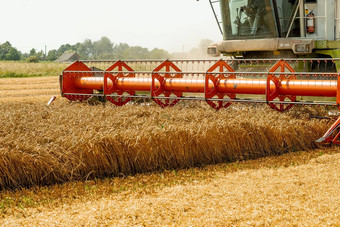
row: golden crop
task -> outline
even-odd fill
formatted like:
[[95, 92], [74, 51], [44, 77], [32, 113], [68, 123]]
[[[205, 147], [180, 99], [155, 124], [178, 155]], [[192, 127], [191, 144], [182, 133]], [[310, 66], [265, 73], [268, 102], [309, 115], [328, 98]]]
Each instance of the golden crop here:
[[287, 152], [308, 149], [315, 147], [314, 140], [321, 136], [329, 125], [327, 121], [300, 119], [301, 114], [296, 111], [289, 114], [278, 113], [266, 107], [256, 107], [236, 105], [231, 108], [217, 112], [205, 104], [198, 103], [192, 104], [180, 104], [172, 108], [162, 109], [155, 105], [134, 104], [121, 107], [116, 107], [110, 104], [95, 106], [78, 103], [70, 103], [66, 99], [58, 98], [54, 105], [48, 106], [43, 102], [12, 102], [0, 100], [0, 188], [13, 188], [25, 186], [53, 184], [67, 181], [89, 179], [130, 174], [168, 169], [181, 168], [253, 158], [269, 155], [275, 155]]
[[[51, 184], [74, 180], [80, 180], [122, 175], [166, 169], [181, 168], [253, 158], [293, 151], [308, 149], [315, 147], [314, 141], [326, 131], [330, 121], [310, 120], [308, 116], [320, 114], [308, 112], [316, 110], [308, 108], [301, 109], [295, 108], [287, 114], [278, 113], [265, 106], [257, 106], [233, 105], [228, 109], [217, 112], [204, 103], [180, 103], [173, 108], [162, 109], [154, 104], [130, 104], [123, 107], [116, 107], [111, 104], [94, 106], [80, 103], [71, 103], [58, 95], [59, 89], [57, 77], [39, 77], [32, 78], [0, 79], [0, 188], [13, 188], [26, 186]], [[50, 106], [45, 106], [51, 95], [56, 95], [58, 100]]]

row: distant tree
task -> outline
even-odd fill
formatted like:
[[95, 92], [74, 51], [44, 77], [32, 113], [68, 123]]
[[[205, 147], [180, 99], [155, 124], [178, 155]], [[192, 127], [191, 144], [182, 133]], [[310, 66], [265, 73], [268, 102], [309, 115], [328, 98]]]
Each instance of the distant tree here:
[[[31, 49], [26, 59], [29, 62], [36, 62], [35, 58], [36, 59], [38, 59], [38, 61], [46, 59], [45, 58], [43, 51], [41, 51], [37, 52], [36, 49], [32, 48], [34, 49]], [[31, 60], [32, 59], [34, 60]]]
[[130, 47], [129, 52], [127, 54], [127, 59], [146, 59], [150, 58], [150, 53], [147, 48], [145, 48], [138, 46], [132, 46], [134, 47]]
[[122, 59], [124, 58], [124, 54], [123, 53], [129, 50], [130, 46], [128, 44], [124, 43], [119, 43], [119, 44], [114, 46], [114, 51], [113, 49], [114, 54], [114, 58], [117, 59]]
[[11, 43], [7, 41], [8, 42], [3, 43], [1, 46], [2, 50], [6, 51], [8, 53], [10, 48], [12, 47]]
[[70, 47], [73, 47], [69, 44], [63, 44], [65, 45], [61, 45], [57, 51], [57, 53], [58, 57], [65, 53], [65, 51], [73, 49]]
[[46, 60], [50, 61], [54, 61], [58, 58], [57, 54], [57, 50], [53, 49], [54, 50], [50, 50], [48, 53]]
[[82, 59], [90, 59], [91, 54], [92, 56], [92, 51], [90, 51], [94, 48], [90, 47], [88, 51], [88, 47], [86, 46], [88, 43], [88, 41], [89, 41], [92, 47], [92, 41], [90, 40], [85, 40], [83, 43], [78, 43], [74, 46], [75, 48], [75, 52], [79, 54]]
[[72, 51], [73, 50], [77, 50], [81, 45], [82, 47], [82, 43], [79, 42], [71, 46]]
[[30, 50], [29, 55], [30, 56], [35, 56], [37, 53], [35, 49], [34, 48]]
[[154, 49], [150, 52], [150, 59], [166, 59], [170, 58], [171, 55], [166, 51], [162, 49], [161, 49], [156, 48]]
[[37, 56], [39, 60], [45, 60], [45, 55], [43, 51], [42, 50], [38, 52], [37, 51], [36, 56]]
[[5, 60], [19, 61], [21, 57], [21, 53], [16, 49], [17, 48], [11, 47], [5, 58]]
[[0, 46], [0, 60], [3, 60], [16, 61], [20, 60], [21, 56], [22, 55], [20, 51], [19, 51], [15, 48], [7, 41], [1, 45]]
[[81, 44], [83, 45], [79, 48], [81, 48], [84, 56], [83, 57], [87, 59], [93, 58], [94, 54], [94, 47], [92, 42], [91, 39], [87, 39]]
[[94, 42], [93, 45], [94, 56], [97, 58], [104, 58], [104, 56], [108, 56], [110, 53], [113, 57], [113, 44], [110, 39], [106, 37], [103, 37], [99, 40]]
[[6, 57], [10, 50], [12, 46], [8, 41], [6, 42], [1, 45], [0, 46], [0, 60], [7, 60]]

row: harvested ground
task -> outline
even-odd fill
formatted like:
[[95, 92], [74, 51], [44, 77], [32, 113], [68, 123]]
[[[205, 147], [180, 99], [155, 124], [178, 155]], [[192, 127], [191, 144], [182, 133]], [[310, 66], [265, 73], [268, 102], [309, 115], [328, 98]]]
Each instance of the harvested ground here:
[[139, 175], [129, 177], [73, 183], [45, 188], [38, 188], [16, 192], [5, 192], [1, 193], [3, 204], [1, 224], [7, 225], [108, 225], [129, 226], [133, 225], [152, 226], [156, 225], [193, 226], [253, 226], [274, 225], [337, 226], [340, 222], [340, 154], [338, 148], [331, 149], [286, 154], [279, 157], [270, 157], [252, 161], [247, 161], [178, 171]]
[[58, 77], [36, 77], [32, 78], [14, 78], [16, 79], [8, 78], [0, 79], [0, 103], [46, 103], [50, 99], [52, 95], [59, 95], [59, 90]]

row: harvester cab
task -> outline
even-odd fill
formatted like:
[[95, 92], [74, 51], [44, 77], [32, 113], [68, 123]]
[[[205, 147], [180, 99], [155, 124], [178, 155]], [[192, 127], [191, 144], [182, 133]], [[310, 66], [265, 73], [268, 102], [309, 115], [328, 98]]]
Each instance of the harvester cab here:
[[[241, 103], [266, 104], [271, 108], [280, 112], [287, 111], [295, 105], [329, 106], [338, 109], [340, 105], [340, 76], [338, 71], [340, 64], [340, 40], [340, 21], [336, 15], [340, 15], [340, 0], [261, 0], [221, 0], [217, 1], [209, 0], [224, 39], [220, 42], [210, 45], [207, 52], [212, 56], [231, 55], [220, 59], [134, 60], [115, 60], [111, 61], [95, 60], [77, 61], [65, 69], [60, 77], [61, 95], [71, 101], [86, 101], [94, 97], [109, 101], [115, 105], [120, 106], [141, 100], [152, 100], [162, 108], [174, 106], [179, 102], [185, 100], [205, 102], [213, 108], [217, 110]], [[329, 143], [338, 141], [338, 131], [340, 123], [336, 123], [318, 142]]]
[[223, 36], [223, 41], [211, 44], [208, 49], [208, 53], [212, 56], [229, 55], [236, 56], [240, 56], [244, 58], [292, 58], [298, 57], [317, 58], [339, 58], [340, 36], [340, 0], [221, 0], [217, 1], [209, 0]]

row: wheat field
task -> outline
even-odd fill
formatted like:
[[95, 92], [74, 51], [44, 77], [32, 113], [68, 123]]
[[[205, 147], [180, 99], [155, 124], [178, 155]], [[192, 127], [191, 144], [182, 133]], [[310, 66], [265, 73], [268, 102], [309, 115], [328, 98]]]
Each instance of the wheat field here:
[[0, 78], [7, 78], [20, 77], [18, 78], [27, 77], [32, 77], [51, 76], [55, 76], [60, 74], [67, 66], [67, 64], [63, 63], [50, 62], [30, 63], [24, 62], [2, 61], [0, 61]]
[[[339, 148], [317, 148], [314, 142], [325, 131], [332, 121], [309, 118], [328, 114], [324, 109], [307, 108], [295, 108], [281, 115], [265, 106], [252, 106], [234, 105], [229, 109], [216, 112], [204, 103], [181, 103], [173, 108], [163, 109], [155, 105], [135, 104], [119, 108], [110, 104], [93, 106], [83, 103], [71, 103], [58, 95], [59, 87], [56, 76], [50, 77], [0, 79], [0, 226], [68, 225], [161, 226], [263, 226], [278, 225], [337, 226], [340, 222]], [[50, 107], [45, 105], [53, 94], [58, 98]]]

